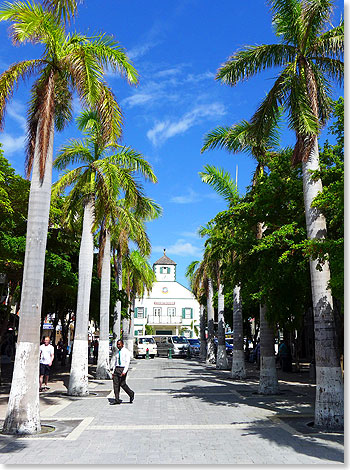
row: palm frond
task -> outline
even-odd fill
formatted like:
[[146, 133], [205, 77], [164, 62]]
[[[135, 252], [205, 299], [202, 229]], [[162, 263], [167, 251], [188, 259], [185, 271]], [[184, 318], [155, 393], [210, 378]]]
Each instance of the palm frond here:
[[[47, 0], [43, 0], [43, 5], [50, 11], [60, 20], [64, 22], [70, 23], [74, 17], [76, 13], [77, 5], [77, 0]], [[78, 0], [80, 4], [83, 0]]]
[[14, 43], [21, 42], [19, 43], [34, 42], [49, 43], [53, 35], [58, 36], [63, 40], [64, 35], [64, 31], [56, 17], [49, 11], [44, 9], [40, 3], [32, 3], [17, 0], [13, 2], [5, 2], [0, 11], [0, 21], [11, 21], [10, 34]]
[[316, 57], [310, 59], [314, 61], [314, 62], [320, 71], [326, 76], [327, 76], [335, 82], [341, 87], [344, 83], [344, 63], [341, 61], [336, 59], [325, 57]]
[[3, 121], [6, 105], [8, 101], [12, 98], [13, 92], [15, 87], [18, 83], [20, 79], [25, 79], [29, 77], [35, 72], [41, 69], [43, 65], [43, 60], [28, 60], [26, 61], [22, 61], [13, 65], [8, 69], [0, 75], [0, 129], [3, 130]]
[[217, 73], [216, 78], [224, 83], [232, 86], [236, 85], [239, 81], [247, 79], [268, 68], [275, 67], [285, 66], [294, 60], [298, 50], [292, 46], [284, 44], [273, 44], [271, 45], [247, 46], [230, 57], [219, 69]]
[[269, 0], [268, 2], [271, 8], [272, 14], [272, 21], [275, 28], [276, 35], [281, 37], [284, 42], [299, 45], [302, 29], [302, 17], [301, 19], [302, 8], [300, 0]]
[[313, 48], [309, 50], [309, 55], [320, 57], [320, 58], [329, 57], [339, 60], [343, 60], [344, 52], [344, 22], [342, 21], [339, 25], [326, 32], [318, 37], [315, 42]]
[[85, 140], [70, 139], [67, 144], [61, 147], [55, 159], [53, 164], [56, 169], [61, 170], [65, 168], [69, 165], [74, 164], [78, 162], [90, 164], [94, 159], [94, 157], [91, 153], [87, 144], [88, 142]]
[[59, 195], [68, 187], [77, 181], [81, 175], [83, 171], [83, 167], [80, 167], [75, 169], [68, 171], [60, 177], [60, 179], [52, 185], [52, 198], [56, 198]]
[[300, 45], [300, 50], [303, 55], [308, 48], [313, 48], [314, 44], [318, 41], [318, 36], [328, 22], [329, 22], [332, 9], [334, 2], [333, 0], [304, 0], [302, 3], [302, 14], [303, 24], [302, 41]]
[[116, 154], [105, 158], [110, 164], [116, 164], [127, 168], [142, 175], [145, 179], [153, 183], [157, 182], [156, 176], [149, 162], [139, 153], [129, 147], [124, 147]]
[[228, 172], [223, 169], [210, 165], [206, 165], [203, 172], [199, 172], [202, 182], [210, 185], [218, 194], [222, 196], [229, 205], [236, 203], [239, 197], [239, 195], [236, 183], [232, 180], [231, 176]]

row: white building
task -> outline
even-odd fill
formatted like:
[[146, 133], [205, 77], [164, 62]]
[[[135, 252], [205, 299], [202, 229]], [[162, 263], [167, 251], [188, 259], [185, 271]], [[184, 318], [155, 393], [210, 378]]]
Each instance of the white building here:
[[190, 337], [197, 337], [194, 326], [199, 329], [199, 304], [192, 292], [176, 281], [176, 263], [167, 257], [164, 249], [164, 255], [152, 265], [157, 280], [154, 284], [149, 296], [146, 291], [144, 298], [136, 300], [134, 318], [135, 335], [140, 335], [145, 334], [145, 324], [153, 326], [154, 334], [178, 334]]

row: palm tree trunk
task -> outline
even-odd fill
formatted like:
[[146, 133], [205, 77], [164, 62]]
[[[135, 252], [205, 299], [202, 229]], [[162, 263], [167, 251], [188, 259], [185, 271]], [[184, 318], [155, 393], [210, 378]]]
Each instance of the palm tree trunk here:
[[205, 322], [204, 307], [201, 303], [200, 308], [200, 358], [203, 362], [204, 361], [206, 360], [207, 348], [207, 344], [205, 334]]
[[274, 394], [279, 391], [278, 384], [276, 366], [274, 347], [274, 333], [273, 328], [270, 327], [266, 319], [266, 305], [260, 305], [260, 353], [261, 357], [260, 368], [260, 374], [259, 393], [266, 395]]
[[126, 343], [126, 347], [130, 352], [133, 358], [133, 353], [134, 333], [134, 321], [135, 303], [135, 299], [133, 299], [132, 304], [132, 308], [130, 308], [130, 315], [129, 328], [129, 332]]
[[[112, 353], [110, 361], [110, 364], [115, 364], [117, 351], [118, 350], [117, 346], [117, 342], [121, 337], [121, 301], [118, 299], [115, 304], [113, 318], [113, 325], [112, 329], [113, 335], [112, 349]], [[117, 260], [116, 258], [115, 262], [116, 274], [116, 278], [115, 278], [119, 291], [123, 290], [122, 289], [122, 258], [118, 252]]]
[[224, 309], [224, 301], [223, 286], [220, 282], [218, 292], [218, 342], [216, 364], [216, 368], [222, 370], [228, 370], [228, 363], [226, 351], [225, 332]]
[[85, 396], [89, 394], [88, 385], [88, 333], [89, 311], [94, 248], [92, 228], [94, 220], [94, 200], [92, 195], [86, 203], [84, 207], [83, 229], [82, 234], [79, 257], [79, 275], [77, 304], [74, 339], [68, 394], [74, 396]]
[[215, 360], [214, 337], [214, 319], [213, 296], [213, 287], [211, 279], [209, 279], [208, 282], [207, 310], [208, 331], [207, 348], [207, 355], [206, 362], [208, 363], [215, 364]]
[[241, 298], [240, 293], [240, 286], [236, 285], [233, 292], [233, 353], [232, 357], [231, 378], [242, 379], [246, 378], [246, 371], [244, 355], [243, 325], [242, 312]]
[[[318, 261], [310, 259], [310, 270], [314, 318], [315, 340], [316, 384], [315, 425], [333, 429], [343, 428], [344, 422], [344, 387], [340, 363], [339, 353], [337, 349], [332, 294], [329, 288], [330, 274], [329, 264], [327, 259], [318, 270]], [[307, 162], [303, 164], [303, 186], [307, 233], [309, 239], [323, 239], [326, 235], [326, 219], [317, 208], [311, 207], [313, 200], [322, 189], [321, 179], [313, 180], [309, 170], [319, 170], [319, 160], [318, 143], [316, 138], [314, 147]]]
[[100, 333], [96, 374], [96, 378], [101, 379], [110, 379], [111, 375], [109, 365], [109, 318], [110, 296], [110, 284], [111, 268], [110, 259], [111, 243], [109, 230], [106, 230], [106, 235], [105, 244], [102, 263], [101, 278], [100, 314]]
[[[19, 322], [19, 327], [14, 369], [6, 417], [2, 431], [7, 434], [32, 434], [40, 432], [41, 428], [39, 410], [39, 354], [41, 311], [43, 288], [46, 246], [51, 195], [52, 167], [54, 128], [53, 124], [51, 129], [44, 176], [41, 181], [39, 166], [39, 142], [37, 138], [35, 149], [32, 178], [29, 199], [26, 244]], [[39, 120], [38, 129], [41, 124]]]

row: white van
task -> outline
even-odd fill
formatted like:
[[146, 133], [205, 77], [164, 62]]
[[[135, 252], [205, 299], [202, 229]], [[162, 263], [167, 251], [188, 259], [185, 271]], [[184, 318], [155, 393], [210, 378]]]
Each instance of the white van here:
[[142, 357], [146, 357], [146, 353], [148, 348], [149, 355], [152, 359], [153, 358], [157, 355], [157, 345], [155, 339], [150, 335], [147, 335], [143, 336], [139, 336], [135, 337], [133, 352], [135, 358]]

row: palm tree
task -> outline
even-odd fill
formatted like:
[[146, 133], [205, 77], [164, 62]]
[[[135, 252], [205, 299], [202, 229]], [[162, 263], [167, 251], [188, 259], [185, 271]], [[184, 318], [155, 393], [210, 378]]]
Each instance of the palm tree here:
[[[78, 126], [87, 136], [81, 141], [73, 139], [61, 149], [55, 161], [55, 168], [62, 169], [71, 163], [82, 162], [81, 166], [65, 173], [54, 187], [54, 195], [58, 194], [68, 187], [73, 185], [69, 195], [66, 200], [67, 213], [69, 218], [74, 220], [82, 205], [84, 209], [83, 229], [79, 259], [79, 279], [74, 344], [68, 393], [75, 396], [83, 396], [88, 394], [88, 373], [87, 340], [93, 256], [93, 234], [99, 222], [107, 213], [109, 222], [117, 218], [122, 221], [127, 221], [129, 217], [127, 208], [116, 202], [122, 191], [125, 195], [125, 199], [129, 201], [129, 205], [136, 207], [143, 204], [143, 195], [142, 188], [135, 178], [139, 174], [152, 182], [156, 182], [156, 178], [150, 166], [142, 157], [132, 149], [104, 143], [101, 137], [102, 128], [97, 112], [89, 110], [82, 113], [78, 120]], [[105, 156], [112, 149], [117, 149], [117, 154]]]
[[[255, 127], [249, 122], [244, 120], [239, 123], [230, 127], [218, 127], [205, 136], [204, 143], [201, 152], [218, 147], [223, 148], [233, 153], [244, 152], [249, 153], [257, 160], [257, 166], [253, 178], [253, 187], [257, 184], [259, 177], [263, 174], [266, 163], [278, 141], [277, 124], [278, 120], [269, 128], [267, 133], [262, 136], [258, 136]], [[259, 390], [262, 394], [275, 394], [278, 388], [277, 374], [275, 362], [271, 360], [271, 346], [269, 342], [273, 334], [266, 318], [266, 308], [260, 305], [260, 322], [265, 325], [260, 334], [266, 334], [265, 338], [261, 337], [261, 356]], [[258, 222], [256, 229], [256, 235], [257, 239], [261, 239], [263, 235], [263, 222]], [[236, 342], [243, 348], [241, 338]], [[238, 363], [238, 371], [242, 368], [242, 362]], [[238, 333], [240, 337], [242, 331], [239, 326]], [[232, 370], [232, 374], [236, 375], [237, 372]], [[240, 361], [245, 360], [243, 355]], [[231, 368], [235, 367], [234, 361]], [[239, 308], [236, 314], [240, 314]], [[214, 178], [211, 174], [209, 178]], [[240, 325], [243, 320], [239, 320]]]
[[[276, 33], [280, 40], [277, 44], [268, 45], [248, 46], [232, 55], [219, 70], [216, 78], [232, 86], [255, 75], [262, 70], [272, 67], [281, 67], [282, 69], [272, 87], [252, 118], [252, 122], [258, 134], [264, 135], [274, 122], [280, 104], [288, 112], [289, 126], [296, 134], [296, 143], [293, 154], [293, 164], [302, 162], [305, 212], [308, 239], [322, 241], [326, 236], [326, 221], [324, 215], [312, 204], [315, 197], [322, 189], [321, 178], [314, 179], [312, 173], [319, 168], [318, 135], [328, 119], [331, 109], [331, 95], [330, 80], [343, 85], [344, 67], [343, 61], [344, 45], [344, 23], [327, 30], [334, 2], [330, 0], [296, 0], [292, 1], [280, 0], [270, 0], [272, 18]], [[318, 260], [310, 258], [310, 266], [315, 330], [316, 390], [315, 425], [336, 429], [343, 426], [344, 418], [344, 389], [339, 357], [336, 345], [332, 295], [329, 287], [330, 273], [328, 261], [323, 264], [320, 270]]]
[[[132, 241], [137, 246], [138, 250], [142, 256], [149, 256], [151, 249], [151, 245], [145, 229], [145, 221], [149, 221], [158, 217], [161, 213], [161, 207], [149, 198], [143, 196], [136, 210], [129, 206], [127, 211], [129, 218], [127, 226], [122, 220], [117, 221], [111, 231], [112, 239], [113, 257], [115, 276], [119, 292], [123, 287], [122, 283], [123, 273], [123, 258], [129, 254], [129, 241]], [[113, 332], [112, 355], [110, 360], [110, 364], [114, 364], [117, 350], [116, 342], [120, 338], [121, 326], [121, 301], [117, 300], [114, 310], [113, 323]], [[126, 200], [122, 200], [118, 203], [125, 207]]]
[[2, 127], [6, 105], [19, 81], [32, 76], [37, 77], [32, 88], [28, 118], [27, 175], [32, 171], [32, 176], [28, 214], [26, 246], [21, 301], [21, 317], [18, 336], [18, 345], [10, 396], [3, 431], [7, 433], [32, 434], [40, 431], [38, 369], [40, 322], [45, 256], [51, 192], [52, 164], [54, 129], [62, 130], [71, 117], [72, 101], [72, 94], [75, 90], [84, 105], [95, 106], [103, 122], [103, 133], [104, 139], [116, 138], [120, 132], [121, 113], [112, 93], [103, 78], [103, 69], [107, 65], [114, 69], [120, 69], [132, 83], [136, 83], [137, 75], [124, 52], [115, 41], [105, 35], [89, 38], [77, 33], [67, 35], [56, 13], [44, 9], [40, 4], [19, 1], [12, 3], [5, 3], [0, 12], [0, 21], [7, 21], [11, 23], [11, 36], [14, 44], [39, 43], [45, 47], [42, 58], [22, 61], [11, 66], [0, 77], [0, 127]]
[[200, 305], [200, 331], [199, 329], [200, 337], [200, 357], [203, 362], [206, 358], [206, 354], [207, 348], [205, 330], [205, 318], [204, 307], [206, 292], [206, 279], [204, 267], [204, 263], [199, 261], [193, 261], [187, 268], [185, 275], [190, 281], [191, 289], [194, 294]]
[[[244, 378], [246, 374], [245, 369], [243, 333], [243, 326], [242, 313], [240, 299], [240, 286], [234, 286], [233, 319], [234, 333], [233, 356], [231, 374], [232, 378]], [[224, 197], [230, 209], [238, 201], [238, 194], [237, 183], [233, 182], [229, 173], [210, 165], [204, 167], [205, 172], [200, 172], [199, 174], [203, 182], [208, 184], [214, 188], [218, 194]], [[223, 332], [223, 326], [220, 326], [220, 322], [224, 322], [222, 316], [220, 316], [220, 311], [224, 309], [221, 306], [221, 296], [218, 296], [218, 305], [220, 300], [219, 316], [218, 321], [218, 352], [219, 350], [219, 345], [221, 350], [226, 352], [225, 341]], [[221, 352], [221, 364], [218, 353], [217, 362], [218, 368], [227, 369], [227, 358], [225, 359], [225, 355]], [[221, 287], [220, 285], [218, 294], [220, 294]]]
[[135, 250], [125, 257], [123, 264], [123, 284], [127, 294], [129, 303], [129, 320], [124, 321], [123, 338], [126, 342], [126, 348], [133, 352], [134, 332], [135, 301], [137, 297], [142, 298], [144, 295], [146, 289], [149, 293], [152, 289], [153, 284], [156, 280], [156, 277], [151, 267], [144, 256], [143, 257], [139, 251]]

